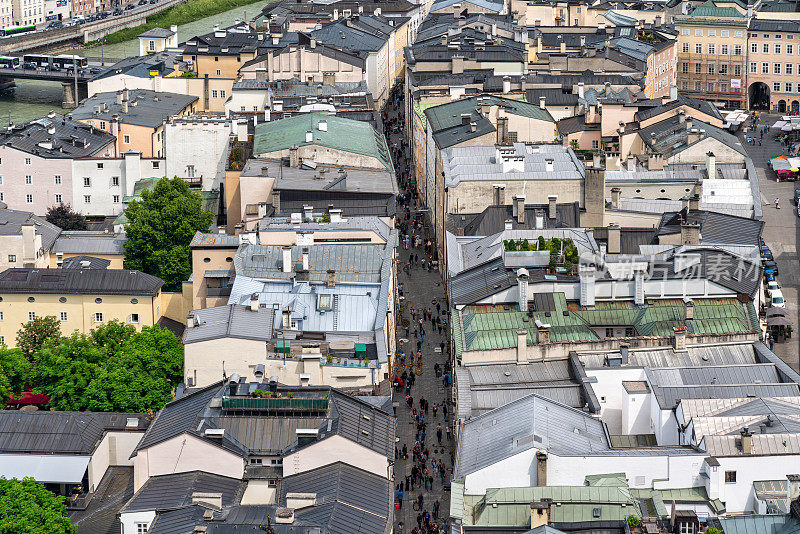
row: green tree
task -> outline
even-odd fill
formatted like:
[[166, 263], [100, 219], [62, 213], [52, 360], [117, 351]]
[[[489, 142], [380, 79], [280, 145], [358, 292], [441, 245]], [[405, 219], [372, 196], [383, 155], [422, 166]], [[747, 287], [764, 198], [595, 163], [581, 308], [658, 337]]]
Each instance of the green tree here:
[[56, 496], [42, 485], [29, 478], [21, 480], [0, 478], [0, 534], [68, 534], [76, 531], [76, 527], [70, 523], [66, 513], [66, 506], [62, 498]]
[[41, 349], [36, 360], [33, 381], [37, 389], [51, 396], [51, 407], [58, 410], [143, 412], [158, 409], [173, 398], [173, 386], [181, 380], [183, 372], [183, 348], [179, 339], [169, 331], [158, 326], [148, 327], [137, 333], [133, 327], [112, 321], [93, 330], [88, 334], [75, 333], [56, 342], [48, 342]]
[[203, 209], [201, 195], [189, 189], [185, 181], [176, 177], [172, 179], [161, 178], [151, 190], [145, 190], [142, 195], [142, 199], [132, 201], [125, 210], [125, 214], [129, 221], [126, 231], [126, 251], [125, 268], [136, 269], [161, 278], [165, 283], [165, 289], [171, 291], [179, 291], [182, 282], [188, 278], [191, 273], [191, 257], [189, 244], [196, 231], [207, 232], [212, 222], [213, 214]]
[[46, 220], [64, 230], [88, 230], [87, 220], [83, 215], [72, 210], [69, 204], [62, 204], [51, 206], [46, 213]]
[[[3, 346], [0, 350], [0, 375], [7, 381], [8, 393], [20, 393], [29, 380], [30, 374], [30, 363], [20, 349], [10, 349]], [[0, 393], [2, 400], [7, 400], [7, 394], [4, 395], [0, 386]], [[2, 384], [2, 379], [0, 379], [0, 385]]]
[[61, 330], [59, 321], [53, 316], [46, 316], [44, 317], [37, 317], [30, 321], [24, 324], [22, 328], [18, 331], [16, 339], [17, 346], [27, 358], [29, 361], [33, 361], [35, 355], [46, 341], [53, 339], [57, 339], [61, 337]]

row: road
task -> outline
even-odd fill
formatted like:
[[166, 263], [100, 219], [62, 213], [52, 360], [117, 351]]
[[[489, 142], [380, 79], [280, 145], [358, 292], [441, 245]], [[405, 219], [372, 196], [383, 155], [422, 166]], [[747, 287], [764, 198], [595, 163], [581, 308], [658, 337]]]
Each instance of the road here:
[[[798, 369], [800, 350], [800, 337], [797, 333], [800, 323], [798, 315], [798, 300], [800, 285], [800, 273], [798, 267], [798, 252], [799, 240], [797, 207], [792, 203], [795, 187], [794, 182], [777, 182], [775, 174], [769, 166], [769, 159], [773, 156], [785, 153], [785, 149], [774, 139], [775, 135], [768, 132], [764, 137], [761, 145], [750, 145], [745, 142], [741, 133], [739, 136], [757, 169], [763, 207], [763, 220], [765, 224], [762, 237], [772, 251], [779, 269], [778, 279], [785, 297], [795, 331], [791, 339], [784, 343], [775, 343], [773, 351], [794, 369]], [[761, 115], [760, 120], [769, 127], [781, 117]], [[776, 209], [774, 203], [775, 198], [780, 198], [781, 209]]]

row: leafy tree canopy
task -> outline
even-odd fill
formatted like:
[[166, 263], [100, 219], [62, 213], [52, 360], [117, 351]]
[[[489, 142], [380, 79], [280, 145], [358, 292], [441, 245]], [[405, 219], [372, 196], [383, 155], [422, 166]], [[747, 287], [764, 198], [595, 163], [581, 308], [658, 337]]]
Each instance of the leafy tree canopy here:
[[87, 230], [88, 227], [85, 216], [72, 210], [69, 204], [58, 204], [50, 207], [46, 214], [46, 220], [64, 230]]
[[0, 534], [68, 534], [76, 531], [75, 526], [70, 523], [66, 513], [66, 506], [62, 498], [56, 496], [42, 485], [29, 478], [21, 480], [0, 478]]
[[191, 257], [189, 244], [196, 231], [207, 232], [213, 220], [213, 214], [203, 209], [201, 196], [196, 192], [190, 190], [186, 182], [178, 178], [169, 179], [165, 177], [159, 180], [152, 190], [144, 190], [141, 200], [132, 201], [125, 210], [125, 214], [129, 221], [126, 231], [126, 268], [140, 270], [165, 280], [165, 289], [169, 291], [179, 291], [181, 283], [191, 275]]
[[18, 331], [16, 340], [17, 346], [28, 359], [32, 361], [35, 353], [39, 350], [46, 341], [53, 339], [57, 339], [61, 337], [61, 330], [59, 321], [53, 316], [47, 316], [43, 317], [38, 317], [24, 324], [22, 328]]
[[75, 333], [67, 337], [48, 340], [36, 354], [30, 380], [35, 389], [52, 397], [50, 407], [57, 410], [141, 412], [158, 409], [173, 398], [173, 385], [181, 381], [183, 369], [183, 348], [179, 339], [169, 331], [158, 326], [144, 327], [140, 333], [132, 326], [113, 321], [92, 330], [89, 334]]

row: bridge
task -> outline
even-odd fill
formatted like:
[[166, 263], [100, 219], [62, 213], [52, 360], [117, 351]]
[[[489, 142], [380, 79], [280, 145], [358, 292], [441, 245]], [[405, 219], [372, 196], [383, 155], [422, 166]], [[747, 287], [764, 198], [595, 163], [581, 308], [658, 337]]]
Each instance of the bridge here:
[[[4, 69], [0, 70], [0, 87], [6, 88], [14, 86], [14, 80], [21, 79], [31, 79], [49, 81], [61, 82], [63, 91], [62, 102], [62, 107], [69, 108], [74, 108], [83, 99], [88, 97], [88, 81], [93, 76], [86, 71], [82, 72], [78, 70], [77, 76], [70, 71], [65, 70], [55, 71], [50, 71], [42, 69], [26, 69], [19, 68], [15, 69]], [[77, 100], [75, 93], [77, 88]]]
[[27, 51], [51, 46], [70, 41], [79, 40], [84, 43], [97, 40], [111, 33], [130, 27], [134, 27], [144, 23], [147, 17], [184, 2], [187, 0], [161, 0], [156, 4], [150, 4], [139, 6], [120, 16], [111, 16], [102, 20], [62, 28], [41, 30], [33, 33], [21, 34], [0, 39], [0, 55], [17, 55]]

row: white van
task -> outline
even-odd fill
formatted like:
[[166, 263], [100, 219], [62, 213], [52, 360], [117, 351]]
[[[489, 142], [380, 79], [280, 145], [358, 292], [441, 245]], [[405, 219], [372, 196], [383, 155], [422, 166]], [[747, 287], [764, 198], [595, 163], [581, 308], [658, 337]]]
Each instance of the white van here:
[[771, 307], [783, 308], [787, 307], [786, 306], [786, 302], [782, 293], [781, 289], [774, 289], [771, 294]]

